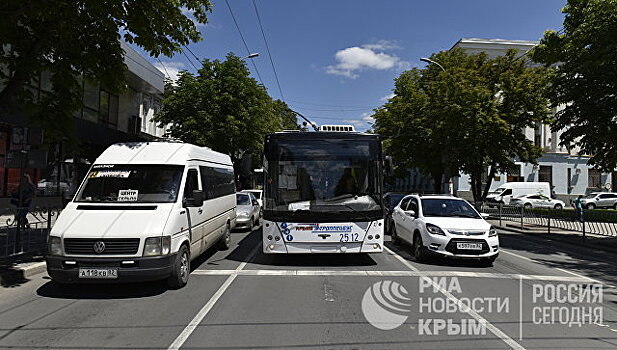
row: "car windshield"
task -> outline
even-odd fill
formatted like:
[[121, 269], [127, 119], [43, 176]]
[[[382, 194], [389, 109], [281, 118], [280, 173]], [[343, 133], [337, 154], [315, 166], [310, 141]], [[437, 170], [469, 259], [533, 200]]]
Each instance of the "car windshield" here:
[[251, 192], [255, 197], [257, 199], [261, 199], [261, 192]]
[[86, 181], [76, 197], [76, 202], [127, 202], [150, 203], [161, 203], [176, 202], [184, 166], [176, 165], [94, 165], [86, 177]]
[[251, 203], [249, 195], [245, 194], [236, 194], [236, 201], [237, 205], [251, 205]]
[[426, 198], [421, 200], [423, 215], [426, 217], [458, 217], [481, 218], [473, 207], [464, 200], [456, 199]]

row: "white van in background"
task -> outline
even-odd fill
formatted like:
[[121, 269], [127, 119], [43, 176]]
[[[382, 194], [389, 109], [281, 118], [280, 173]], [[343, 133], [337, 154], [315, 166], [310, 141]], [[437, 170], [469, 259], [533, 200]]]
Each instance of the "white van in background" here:
[[509, 182], [501, 185], [494, 191], [489, 194], [486, 199], [489, 206], [495, 206], [499, 204], [509, 205], [512, 198], [514, 198], [525, 195], [529, 195], [542, 194], [548, 197], [551, 196], [550, 184], [547, 182]]
[[231, 231], [236, 219], [235, 178], [230, 157], [212, 150], [188, 144], [171, 142], [113, 144], [95, 161], [72, 201], [63, 210], [50, 233], [47, 270], [53, 280], [62, 283], [106, 281], [124, 281], [129, 282], [166, 279], [171, 287], [178, 288], [187, 284], [190, 271], [190, 262], [216, 243], [224, 250], [231, 246]]

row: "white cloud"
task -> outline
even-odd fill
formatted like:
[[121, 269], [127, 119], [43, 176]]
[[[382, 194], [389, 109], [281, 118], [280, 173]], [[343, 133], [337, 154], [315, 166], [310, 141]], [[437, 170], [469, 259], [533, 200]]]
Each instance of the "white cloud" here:
[[382, 97], [382, 98], [379, 99], [382, 101], [387, 101], [394, 97], [395, 95], [395, 93], [391, 93], [387, 95]]
[[352, 79], [359, 77], [359, 72], [370, 69], [375, 70], [387, 70], [395, 68], [404, 69], [409, 68], [409, 63], [402, 60], [395, 55], [383, 52], [383, 50], [394, 48], [393, 43], [386, 41], [381, 41], [375, 44], [368, 44], [346, 48], [341, 50], [337, 51], [334, 57], [337, 62], [335, 65], [330, 65], [326, 67], [326, 73], [330, 74], [343, 76]]
[[398, 45], [397, 45], [395, 41], [384, 40], [380, 40], [375, 43], [371, 44], [365, 44], [361, 46], [364, 48], [374, 50], [387, 50], [398, 49], [402, 48]]
[[173, 61], [169, 61], [165, 62], [161, 61], [162, 62], [156, 62], [152, 64], [163, 73], [165, 74], [165, 76], [175, 82], [178, 78], [178, 75], [181, 70], [185, 70], [186, 66], [181, 62]]
[[346, 119], [341, 121], [344, 123], [355, 125], [356, 129], [367, 129], [374, 123], [374, 119], [371, 112], [365, 112], [357, 119]]

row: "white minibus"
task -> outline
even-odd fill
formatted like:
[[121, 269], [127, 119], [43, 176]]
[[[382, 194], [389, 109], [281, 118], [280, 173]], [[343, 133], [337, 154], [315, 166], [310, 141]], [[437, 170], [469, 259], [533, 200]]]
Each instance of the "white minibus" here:
[[202, 147], [176, 142], [117, 143], [106, 149], [93, 164], [73, 199], [61, 213], [50, 233], [46, 270], [54, 281], [61, 283], [116, 281], [130, 282], [165, 279], [172, 288], [180, 288], [186, 284], [189, 277], [191, 261], [216, 243], [224, 250], [231, 246], [231, 230], [234, 226], [236, 217], [235, 182], [233, 167], [229, 156]]

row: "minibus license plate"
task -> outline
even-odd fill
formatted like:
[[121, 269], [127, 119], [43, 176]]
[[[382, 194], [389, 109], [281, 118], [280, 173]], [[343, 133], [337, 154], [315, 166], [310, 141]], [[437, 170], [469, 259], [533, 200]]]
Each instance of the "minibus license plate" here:
[[457, 243], [457, 249], [466, 250], [482, 250], [482, 244], [478, 243]]
[[79, 269], [79, 273], [78, 277], [86, 279], [114, 279], [118, 278], [118, 269], [93, 269], [85, 268], [83, 269]]

